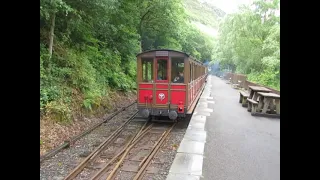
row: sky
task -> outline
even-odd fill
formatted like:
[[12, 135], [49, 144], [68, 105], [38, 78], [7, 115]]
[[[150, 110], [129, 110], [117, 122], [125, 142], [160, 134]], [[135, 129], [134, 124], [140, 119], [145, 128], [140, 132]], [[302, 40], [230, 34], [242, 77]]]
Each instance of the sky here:
[[[224, 11], [229, 14], [232, 13], [236, 12], [238, 6], [243, 4], [248, 5], [252, 4], [254, 0], [198, 0], [201, 2], [207, 2], [212, 4], [218, 7]], [[280, 16], [280, 11], [277, 11], [276, 14], [278, 16]]]
[[210, 3], [218, 7], [227, 13], [232, 13], [236, 11], [238, 6], [242, 4], [250, 5], [253, 1], [254, 0], [199, 0], [201, 3], [201, 1], [205, 2]]
[[[201, 2], [206, 2], [212, 4], [217, 7], [221, 9], [228, 14], [236, 12], [237, 10], [238, 5], [243, 4], [249, 5], [250, 4], [254, 1], [252, 0], [198, 0]], [[195, 23], [198, 28], [205, 33], [206, 33], [214, 37], [217, 37], [218, 35], [218, 30], [204, 25], [200, 23]]]

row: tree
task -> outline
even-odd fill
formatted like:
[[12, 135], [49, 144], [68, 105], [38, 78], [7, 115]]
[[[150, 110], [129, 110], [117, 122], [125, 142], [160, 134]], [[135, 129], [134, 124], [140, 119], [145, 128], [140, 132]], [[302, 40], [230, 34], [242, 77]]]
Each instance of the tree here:
[[275, 11], [279, 10], [279, 1], [275, 0], [270, 2], [259, 0], [253, 3], [251, 8], [248, 6], [239, 7], [240, 12], [228, 15], [227, 15], [222, 23], [221, 23], [219, 31], [220, 37], [219, 37], [217, 46], [214, 48], [217, 55], [222, 64], [228, 64], [235, 68], [235, 71], [241, 73], [248, 74], [250, 79], [257, 82], [277, 88], [279, 88], [279, 84], [280, 78], [279, 74], [280, 58], [279, 54], [280, 52], [280, 36], [279, 32], [280, 28], [280, 18], [275, 15]]

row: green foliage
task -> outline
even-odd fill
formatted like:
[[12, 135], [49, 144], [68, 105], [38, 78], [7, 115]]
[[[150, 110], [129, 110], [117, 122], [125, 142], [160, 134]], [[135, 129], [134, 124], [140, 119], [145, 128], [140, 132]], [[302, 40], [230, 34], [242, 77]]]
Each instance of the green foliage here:
[[225, 17], [225, 12], [224, 12], [220, 9], [212, 5], [207, 3], [208, 2], [203, 2], [203, 3], [198, 0], [184, 0], [184, 4], [186, 8], [187, 12], [187, 15], [191, 21], [198, 22], [199, 22], [210, 27], [217, 28], [218, 26], [219, 21], [224, 15]]
[[278, 89], [280, 85], [280, 18], [275, 15], [275, 11], [279, 9], [279, 1], [275, 0], [270, 2], [259, 0], [253, 3], [256, 9], [253, 10], [245, 6], [240, 7], [240, 12], [233, 14], [227, 15], [221, 24], [220, 29], [220, 35], [218, 43], [214, 49], [216, 55], [214, 56], [219, 60], [222, 65], [228, 65], [229, 67], [233, 67], [234, 72], [236, 72], [248, 75], [249, 80]]
[[266, 69], [262, 71], [264, 72], [257, 73], [259, 72], [250, 73], [248, 76], [248, 80], [259, 84], [266, 85], [269, 87], [273, 88], [277, 90], [280, 90], [280, 83], [279, 81], [275, 81], [275, 79], [278, 79], [279, 73], [279, 71], [276, 71], [276, 72], [272, 69]]
[[71, 114], [72, 116], [71, 108], [66, 104], [68, 103], [64, 103], [61, 99], [56, 101], [52, 101], [46, 104], [46, 113], [52, 117], [59, 122], [67, 122], [71, 121]]
[[212, 38], [207, 35], [203, 33], [194, 25], [190, 23], [185, 23], [185, 27], [188, 27], [182, 31], [182, 37], [180, 40], [181, 47], [182, 49], [181, 50], [189, 54], [199, 60], [206, 60], [204, 59], [210, 60], [212, 57], [214, 45], [214, 42]]

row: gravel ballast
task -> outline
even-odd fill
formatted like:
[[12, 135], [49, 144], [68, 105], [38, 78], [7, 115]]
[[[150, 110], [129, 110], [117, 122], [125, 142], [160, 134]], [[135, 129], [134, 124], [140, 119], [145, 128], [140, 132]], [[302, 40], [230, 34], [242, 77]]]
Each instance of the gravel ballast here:
[[129, 113], [133, 114], [136, 110], [136, 106], [134, 105], [126, 110], [120, 113], [116, 116], [107, 122], [98, 127], [91, 132], [80, 139], [74, 143], [72, 147], [64, 149], [58, 153], [54, 156], [46, 160], [40, 164], [40, 179], [47, 180], [59, 179], [63, 179], [74, 168], [83, 160], [98, 146], [119, 127], [123, 124], [123, 121], [127, 119]]
[[[136, 111], [136, 106], [132, 106], [129, 108], [94, 130], [90, 133], [79, 140], [71, 147], [63, 150], [54, 156], [46, 160], [41, 164], [40, 169], [40, 179], [46, 180], [50, 180], [63, 179], [101, 143], [128, 118], [128, 113], [132, 113]], [[189, 118], [179, 122], [172, 131], [165, 141], [164, 145], [162, 146], [152, 162], [157, 162], [150, 164], [151, 169], [155, 169], [156, 174], [150, 174], [146, 173], [143, 179], [151, 179], [162, 180], [166, 179], [180, 143], [184, 135], [189, 122]], [[121, 172], [121, 177], [115, 179], [127, 179], [132, 176], [129, 172], [127, 177], [126, 172]], [[138, 124], [142, 124], [142, 122], [134, 122]]]

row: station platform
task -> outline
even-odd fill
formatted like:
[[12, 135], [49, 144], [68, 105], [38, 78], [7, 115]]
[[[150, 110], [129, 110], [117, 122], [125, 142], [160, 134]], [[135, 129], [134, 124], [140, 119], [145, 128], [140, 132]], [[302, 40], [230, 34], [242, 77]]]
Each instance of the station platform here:
[[209, 75], [206, 86], [195, 109], [183, 139], [180, 144], [175, 158], [172, 164], [166, 180], [198, 180], [202, 179], [211, 180], [276, 180], [280, 179], [280, 119], [269, 118], [252, 116], [239, 102], [239, 91], [231, 87], [231, 85], [217, 77]]

